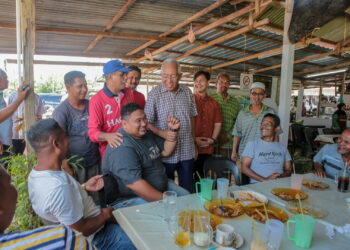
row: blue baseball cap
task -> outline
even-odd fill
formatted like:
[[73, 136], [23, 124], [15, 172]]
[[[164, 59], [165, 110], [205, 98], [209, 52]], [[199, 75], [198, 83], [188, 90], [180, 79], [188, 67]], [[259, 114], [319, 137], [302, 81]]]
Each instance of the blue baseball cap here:
[[107, 75], [116, 71], [127, 72], [131, 71], [132, 70], [124, 66], [122, 62], [119, 60], [112, 60], [104, 64], [103, 70], [104, 76], [108, 76]]

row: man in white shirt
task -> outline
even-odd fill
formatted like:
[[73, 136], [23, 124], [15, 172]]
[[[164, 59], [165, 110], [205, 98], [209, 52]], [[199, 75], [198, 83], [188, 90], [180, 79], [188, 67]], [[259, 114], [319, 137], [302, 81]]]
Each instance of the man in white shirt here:
[[34, 210], [39, 216], [51, 222], [63, 224], [77, 231], [81, 232], [91, 240], [98, 249], [136, 249], [127, 236], [117, 224], [112, 214], [112, 208], [105, 208], [99, 209], [88, 195], [86, 191], [95, 192], [101, 189], [104, 185], [102, 175], [94, 176], [81, 186], [72, 176], [61, 170], [62, 161], [66, 158], [68, 150], [68, 137], [59, 125], [54, 119], [45, 119], [37, 122], [29, 129], [27, 137], [37, 156], [38, 163], [31, 172], [28, 179], [28, 187], [30, 199]]

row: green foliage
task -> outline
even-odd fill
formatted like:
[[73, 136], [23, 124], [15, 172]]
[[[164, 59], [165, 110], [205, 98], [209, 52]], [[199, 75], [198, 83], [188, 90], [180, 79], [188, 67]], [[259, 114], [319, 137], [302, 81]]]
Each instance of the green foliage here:
[[61, 92], [62, 89], [64, 89], [64, 84], [58, 79], [63, 79], [62, 77], [54, 76], [50, 76], [48, 79], [44, 80], [41, 77], [39, 81], [35, 83], [35, 92], [38, 93], [57, 93]]
[[18, 200], [14, 218], [11, 225], [7, 230], [7, 232], [20, 231], [28, 230], [36, 228], [42, 225], [40, 218], [36, 215], [32, 209], [31, 204], [29, 200], [28, 187], [27, 182], [29, 173], [32, 166], [36, 165], [36, 156], [31, 152], [28, 156], [24, 155], [9, 156], [5, 160], [8, 166], [7, 169], [11, 175], [11, 179], [13, 184], [16, 188], [18, 192]]

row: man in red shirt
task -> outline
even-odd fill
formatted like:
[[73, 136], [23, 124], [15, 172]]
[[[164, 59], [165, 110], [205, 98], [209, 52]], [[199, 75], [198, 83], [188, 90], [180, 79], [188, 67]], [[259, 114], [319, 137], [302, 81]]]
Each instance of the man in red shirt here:
[[91, 141], [99, 143], [99, 149], [102, 159], [107, 145], [108, 144], [112, 147], [118, 146], [122, 141], [122, 135], [116, 131], [121, 127], [121, 108], [128, 103], [134, 102], [134, 96], [130, 89], [125, 88], [126, 72], [131, 71], [124, 66], [120, 60], [111, 60], [104, 65], [103, 71], [106, 82], [102, 90], [101, 90], [90, 99], [89, 110], [88, 133]]
[[195, 162], [195, 171], [199, 172], [200, 176], [204, 176], [207, 174], [203, 172], [203, 166], [205, 161], [213, 154], [214, 150], [214, 145], [220, 133], [221, 127], [223, 120], [221, 115], [219, 103], [212, 98], [208, 96], [206, 91], [208, 87], [210, 78], [210, 73], [205, 71], [197, 71], [194, 76], [194, 89], [195, 93], [194, 96], [197, 110], [198, 114], [195, 118], [195, 141], [197, 149], [198, 156]]
[[127, 73], [126, 82], [126, 87], [127, 87], [132, 90], [133, 96], [134, 94], [135, 103], [137, 103], [143, 110], [145, 106], [145, 99], [144, 95], [140, 92], [136, 90], [136, 89], [140, 82], [141, 76], [141, 69], [135, 65], [132, 65], [128, 67], [131, 70]]

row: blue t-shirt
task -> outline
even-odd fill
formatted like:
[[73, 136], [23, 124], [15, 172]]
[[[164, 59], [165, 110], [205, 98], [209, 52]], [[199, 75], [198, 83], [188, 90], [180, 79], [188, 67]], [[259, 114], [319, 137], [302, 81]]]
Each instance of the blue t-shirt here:
[[341, 154], [337, 152], [337, 150], [338, 144], [328, 144], [324, 146], [323, 146], [313, 159], [313, 161], [318, 163], [322, 165], [324, 167], [327, 177], [334, 179], [335, 175], [341, 170], [344, 169], [344, 163]]
[[[292, 161], [290, 155], [286, 147], [282, 146], [279, 142], [267, 142], [261, 139], [255, 139], [257, 140], [247, 142], [246, 146], [242, 154], [242, 157], [252, 158], [251, 166], [250, 166], [253, 171], [262, 177], [266, 177], [270, 176], [273, 172], [282, 174], [284, 170], [284, 164], [288, 161]], [[259, 182], [256, 180], [251, 178], [250, 183], [254, 183]]]

